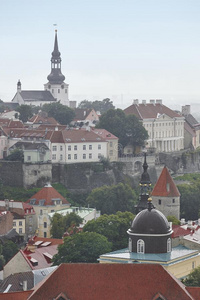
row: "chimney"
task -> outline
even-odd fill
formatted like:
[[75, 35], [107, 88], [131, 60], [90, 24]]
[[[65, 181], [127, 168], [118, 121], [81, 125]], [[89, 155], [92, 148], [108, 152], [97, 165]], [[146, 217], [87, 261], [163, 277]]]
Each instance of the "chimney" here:
[[181, 225], [185, 225], [185, 219], [183, 217], [181, 220]]
[[133, 104], [138, 105], [139, 104], [139, 100], [138, 99], [134, 99], [133, 102]]
[[162, 104], [162, 99], [156, 99], [156, 104]]
[[190, 113], [190, 105], [184, 105], [186, 106], [182, 106], [182, 114], [185, 115], [189, 115]]
[[26, 280], [24, 281], [23, 282], [23, 291], [27, 291], [27, 280]]
[[142, 100], [142, 104], [146, 105], [146, 100]]
[[152, 99], [150, 100], [150, 104], [151, 104], [155, 105], [155, 101], [156, 100]]

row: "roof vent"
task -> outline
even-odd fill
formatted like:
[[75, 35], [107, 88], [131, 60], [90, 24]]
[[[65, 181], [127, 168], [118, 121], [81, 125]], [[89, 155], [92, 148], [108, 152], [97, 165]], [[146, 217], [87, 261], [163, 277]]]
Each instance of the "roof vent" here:
[[162, 104], [162, 99], [156, 99], [156, 104]]
[[138, 99], [134, 99], [133, 101], [133, 105], [134, 104], [138, 105], [139, 104], [139, 100]]
[[156, 100], [152, 99], [150, 100], [150, 104], [151, 104], [155, 105], [155, 101]]
[[146, 100], [142, 100], [142, 104], [146, 105]]

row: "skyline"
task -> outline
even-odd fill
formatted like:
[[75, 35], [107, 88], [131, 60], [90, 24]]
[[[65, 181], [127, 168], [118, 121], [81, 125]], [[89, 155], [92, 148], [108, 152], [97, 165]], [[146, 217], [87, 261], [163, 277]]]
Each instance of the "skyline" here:
[[116, 107], [124, 108], [132, 104], [133, 99], [145, 100], [156, 99], [162, 99], [164, 105], [176, 107], [187, 104], [198, 103], [200, 99], [199, 79], [200, 69], [200, 60], [199, 53], [200, 45], [199, 36], [200, 22], [199, 18], [200, 4], [199, 0], [170, 0], [166, 1], [154, 0], [100, 0], [59, 0], [55, 2], [51, 0], [28, 0], [1, 0], [0, 6], [1, 10], [1, 40], [0, 55], [1, 59], [0, 86], [0, 99], [6, 102], [10, 102], [16, 93], [17, 82], [20, 78], [22, 85], [22, 90], [43, 90], [49, 74], [51, 54], [53, 50], [55, 26], [52, 25], [57, 23], [59, 49], [62, 60], [62, 73], [66, 77], [65, 82], [69, 84], [69, 100], [102, 100], [107, 97], [111, 99]]

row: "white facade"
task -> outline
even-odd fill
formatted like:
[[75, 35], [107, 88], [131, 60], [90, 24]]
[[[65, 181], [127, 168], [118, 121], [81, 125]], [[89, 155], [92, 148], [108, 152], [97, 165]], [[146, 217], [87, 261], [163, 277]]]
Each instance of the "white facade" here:
[[50, 91], [54, 98], [56, 98], [56, 102], [59, 102], [64, 105], [69, 106], [70, 106], [69, 103], [68, 92], [69, 84], [67, 84], [64, 82], [61, 84], [52, 84], [48, 83], [44, 84], [44, 89]]
[[98, 162], [99, 160], [102, 156], [106, 158], [108, 157], [107, 148], [107, 142], [105, 141], [94, 142], [82, 141], [84, 142], [70, 143], [52, 143], [51, 146], [52, 159], [52, 163], [71, 163], [92, 162]]
[[163, 115], [159, 115], [156, 119], [144, 119], [143, 121], [143, 125], [146, 130], [147, 130], [149, 137], [147, 141], [147, 147], [151, 147], [156, 148], [156, 152], [169, 152], [178, 151], [182, 149], [184, 149], [184, 117], [176, 118], [171, 118], [164, 114]]

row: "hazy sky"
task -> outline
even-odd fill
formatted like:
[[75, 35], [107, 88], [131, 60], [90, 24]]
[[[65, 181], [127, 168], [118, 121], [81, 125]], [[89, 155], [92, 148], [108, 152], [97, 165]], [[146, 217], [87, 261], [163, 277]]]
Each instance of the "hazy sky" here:
[[163, 103], [169, 106], [196, 103], [200, 102], [200, 0], [53, 0], [0, 0], [0, 98], [4, 101], [11, 101], [16, 91], [16, 85], [19, 78], [21, 81], [23, 90], [44, 90], [43, 84], [47, 82], [47, 76], [50, 72], [50, 62], [54, 41], [54, 28], [53, 24], [57, 24], [59, 49], [61, 53], [62, 63], [62, 72], [66, 78], [65, 82], [69, 84], [69, 90], [70, 100], [101, 100], [106, 97], [110, 97], [114, 104], [119, 107], [125, 107], [131, 104], [133, 99], [163, 99]]

